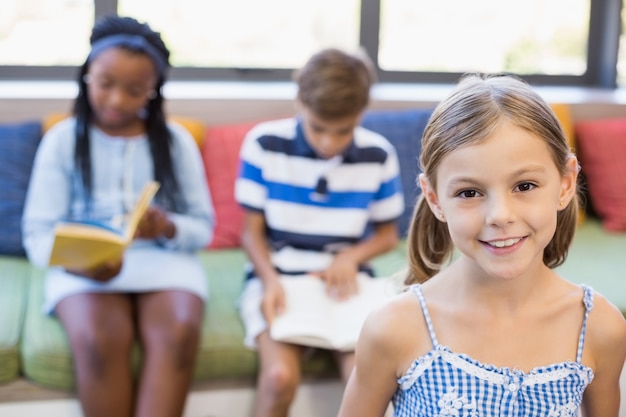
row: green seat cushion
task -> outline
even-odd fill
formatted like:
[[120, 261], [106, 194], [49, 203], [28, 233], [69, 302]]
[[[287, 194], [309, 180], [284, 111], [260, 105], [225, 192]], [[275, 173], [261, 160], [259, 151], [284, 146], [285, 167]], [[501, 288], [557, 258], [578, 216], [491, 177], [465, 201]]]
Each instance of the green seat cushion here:
[[21, 346], [23, 372], [27, 378], [44, 386], [61, 389], [70, 389], [74, 387], [73, 366], [68, 341], [64, 330], [58, 320], [43, 313], [44, 270], [31, 266], [30, 284], [28, 294], [28, 302]]
[[403, 238], [398, 245], [392, 250], [373, 259], [372, 264], [376, 277], [393, 277], [399, 279], [399, 282], [403, 282], [408, 265], [407, 254], [407, 241]]
[[20, 373], [20, 367], [19, 344], [22, 332], [28, 285], [29, 265], [23, 257], [0, 256], [0, 317], [2, 321], [0, 328], [0, 384], [17, 378]]
[[[244, 284], [244, 267], [246, 260], [245, 253], [239, 249], [218, 249], [201, 252], [201, 258], [209, 279], [210, 300], [207, 307], [195, 374], [195, 379], [199, 381], [234, 378], [255, 378], [258, 370], [257, 352], [251, 350], [243, 345], [244, 329], [237, 308], [237, 303]], [[331, 355], [327, 352], [317, 352], [303, 362], [303, 374], [317, 376], [336, 375], [337, 371]]]
[[586, 220], [578, 226], [574, 239], [567, 258], [564, 264], [557, 268], [557, 272], [564, 277], [574, 282], [587, 284], [617, 306], [622, 312], [626, 313], [626, 233], [611, 233], [603, 229], [600, 221], [596, 218], [587, 215]]
[[[194, 381], [202, 381], [232, 379], [254, 381], [258, 365], [256, 352], [247, 349], [243, 344], [244, 331], [236, 306], [243, 285], [245, 254], [240, 249], [209, 250], [201, 253], [200, 258], [207, 272], [210, 295], [206, 310], [194, 375]], [[32, 285], [28, 294], [28, 304], [21, 347], [24, 373], [29, 379], [46, 387], [68, 390], [74, 388], [75, 384], [71, 353], [65, 331], [57, 319], [46, 315], [42, 312], [44, 272], [33, 267], [30, 268]], [[331, 355], [327, 353], [317, 353], [306, 360], [303, 366], [304, 373], [311, 375], [336, 375], [336, 370]], [[138, 347], [132, 360], [136, 367], [140, 362], [140, 352]]]

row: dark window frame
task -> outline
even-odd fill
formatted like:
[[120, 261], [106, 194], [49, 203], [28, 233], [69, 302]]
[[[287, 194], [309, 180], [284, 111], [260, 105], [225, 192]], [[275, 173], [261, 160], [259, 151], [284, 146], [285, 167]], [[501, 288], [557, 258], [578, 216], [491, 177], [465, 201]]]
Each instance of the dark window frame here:
[[[579, 76], [535, 74], [522, 76], [528, 81], [538, 85], [591, 87], [613, 89], [617, 87], [617, 69], [619, 40], [621, 32], [621, 20], [622, 0], [591, 0], [589, 35], [587, 51], [587, 71]], [[369, 53], [378, 69], [379, 82], [392, 83], [454, 83], [463, 74], [457, 73], [384, 71], [379, 68], [376, 57], [379, 46], [378, 34], [380, 26], [379, 18], [380, 10], [380, 0], [361, 0], [361, 8], [360, 43]], [[290, 81], [294, 70], [284, 69], [227, 68], [180, 68], [172, 68], [170, 80], [181, 81]], [[0, 80], [73, 80], [78, 70], [76, 66], [0, 66]], [[117, 0], [94, 0], [95, 17], [97, 17], [117, 11]]]

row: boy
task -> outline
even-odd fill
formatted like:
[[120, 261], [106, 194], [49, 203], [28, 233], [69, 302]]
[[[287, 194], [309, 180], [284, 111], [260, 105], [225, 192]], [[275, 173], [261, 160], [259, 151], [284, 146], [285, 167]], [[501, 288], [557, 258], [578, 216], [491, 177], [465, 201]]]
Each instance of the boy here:
[[[235, 187], [235, 198], [246, 209], [242, 242], [251, 264], [240, 305], [242, 319], [246, 330], [246, 345], [259, 350], [260, 366], [255, 416], [286, 416], [300, 379], [300, 363], [305, 347], [274, 341], [269, 334], [268, 325], [284, 307], [284, 293], [278, 279], [280, 275], [315, 274], [325, 281], [329, 294], [339, 299], [345, 299], [357, 291], [355, 278], [358, 271], [372, 272], [367, 265], [368, 260], [393, 248], [399, 242], [395, 220], [402, 214], [403, 204], [397, 156], [392, 145], [382, 136], [358, 126], [369, 101], [369, 92], [375, 77], [367, 60], [335, 49], [327, 49], [315, 54], [297, 74], [298, 95], [296, 103], [299, 117], [262, 123], [250, 131], [241, 149], [241, 171]], [[345, 382], [353, 367], [354, 352], [335, 352], [342, 377]]]

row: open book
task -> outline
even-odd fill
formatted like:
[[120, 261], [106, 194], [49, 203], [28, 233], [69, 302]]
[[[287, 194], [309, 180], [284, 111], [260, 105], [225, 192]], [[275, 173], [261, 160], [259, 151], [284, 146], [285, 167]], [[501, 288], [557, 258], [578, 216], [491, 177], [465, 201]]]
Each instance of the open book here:
[[342, 351], [349, 351], [354, 350], [365, 318], [373, 309], [379, 307], [391, 297], [399, 292], [397, 285], [388, 278], [372, 278], [365, 274], [359, 274], [357, 280], [359, 291], [356, 295], [342, 301], [336, 300], [327, 295], [325, 283], [318, 277], [308, 275], [280, 277], [285, 292], [286, 304], [284, 313], [275, 317], [270, 329], [270, 334], [272, 338], [279, 341]]
[[49, 261], [49, 266], [62, 266], [68, 269], [89, 269], [97, 266], [108, 260], [120, 258], [128, 246], [132, 241], [139, 222], [141, 218], [149, 206], [160, 185], [154, 180], [145, 185], [132, 210], [128, 215], [122, 229], [116, 229], [107, 224], [87, 221], [66, 222], [58, 223], [54, 230], [55, 238]]

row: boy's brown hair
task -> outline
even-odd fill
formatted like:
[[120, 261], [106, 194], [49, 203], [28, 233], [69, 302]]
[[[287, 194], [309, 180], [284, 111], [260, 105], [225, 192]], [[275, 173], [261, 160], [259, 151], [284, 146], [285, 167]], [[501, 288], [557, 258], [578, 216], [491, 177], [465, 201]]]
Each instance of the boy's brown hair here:
[[332, 120], [359, 114], [365, 109], [369, 102], [370, 88], [377, 78], [371, 62], [365, 53], [358, 54], [349, 54], [333, 47], [314, 54], [300, 70], [295, 75], [295, 80], [298, 86], [298, 93], [297, 97], [300, 102], [318, 116], [324, 119]]

